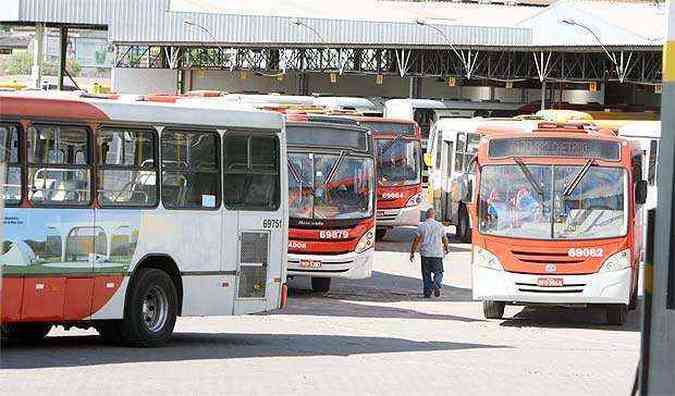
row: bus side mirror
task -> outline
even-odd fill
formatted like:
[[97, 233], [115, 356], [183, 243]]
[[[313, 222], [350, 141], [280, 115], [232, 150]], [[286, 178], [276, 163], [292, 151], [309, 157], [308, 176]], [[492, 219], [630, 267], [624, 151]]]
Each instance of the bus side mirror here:
[[643, 180], [639, 180], [637, 183], [636, 188], [635, 198], [636, 204], [641, 205], [645, 204], [647, 200], [648, 189], [648, 185], [647, 181]]
[[428, 152], [424, 154], [424, 161], [425, 165], [429, 168], [433, 167], [432, 166], [433, 161], [432, 160], [432, 156], [430, 152]]

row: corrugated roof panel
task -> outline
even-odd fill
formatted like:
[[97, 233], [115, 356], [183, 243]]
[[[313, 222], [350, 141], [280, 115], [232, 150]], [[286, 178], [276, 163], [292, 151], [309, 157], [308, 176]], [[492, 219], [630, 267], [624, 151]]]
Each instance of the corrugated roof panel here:
[[117, 5], [118, 0], [19, 0], [19, 15], [21, 21], [25, 21], [51, 23], [63, 23], [93, 25], [107, 25], [109, 20], [110, 11]]

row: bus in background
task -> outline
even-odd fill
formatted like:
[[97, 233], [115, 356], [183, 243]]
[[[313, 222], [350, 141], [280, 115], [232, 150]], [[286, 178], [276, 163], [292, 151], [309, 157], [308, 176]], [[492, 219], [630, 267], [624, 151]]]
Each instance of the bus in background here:
[[[648, 212], [656, 208], [657, 204], [657, 186], [658, 160], [661, 138], [661, 121], [640, 121], [626, 124], [618, 129], [618, 135], [627, 139], [637, 142], [640, 146], [643, 153], [643, 173], [648, 184], [647, 199], [643, 211], [643, 216], [645, 222], [649, 221]], [[643, 241], [646, 247], [648, 225], [649, 224], [645, 224]], [[639, 291], [644, 291], [644, 286], [643, 282], [644, 277], [640, 276]], [[646, 257], [641, 257], [641, 275], [643, 274]]]
[[518, 118], [501, 118], [485, 119], [480, 117], [471, 119], [443, 119], [436, 123], [432, 128], [429, 141], [430, 149], [425, 158], [429, 171], [429, 183], [426, 200], [428, 204], [433, 206], [437, 214], [438, 219], [455, 226], [456, 237], [459, 241], [467, 243], [471, 241], [471, 232], [472, 226], [468, 208], [471, 202], [472, 190], [475, 182], [474, 171], [474, 161], [481, 138], [483, 134], [503, 132], [530, 131], [537, 125], [537, 121], [522, 120]]
[[384, 108], [381, 104], [367, 98], [351, 97], [325, 96], [317, 96], [314, 101], [315, 105], [324, 107], [328, 110], [347, 111], [353, 111], [368, 117], [382, 117]]
[[288, 156], [289, 184], [289, 213], [288, 276], [293, 277], [310, 277], [313, 291], [328, 292], [332, 278], [364, 279], [371, 276], [374, 255], [376, 190], [375, 181], [375, 160], [372, 136], [368, 129], [342, 123], [332, 123], [324, 116], [321, 122], [310, 121], [310, 116], [296, 113], [288, 115], [287, 130], [289, 152]]
[[[449, 100], [423, 99], [389, 99], [384, 104], [384, 118], [402, 119], [414, 121], [419, 125], [421, 133], [421, 144], [423, 156], [428, 152], [429, 134], [433, 125], [441, 119], [452, 118], [497, 117], [511, 117], [517, 115], [521, 104], [493, 101]], [[428, 183], [428, 168], [423, 165], [422, 179], [424, 186]]]
[[362, 126], [368, 128], [373, 134], [375, 145], [375, 155], [377, 167], [377, 220], [376, 239], [381, 240], [388, 230], [397, 227], [418, 225], [420, 221], [420, 207], [423, 202], [421, 179], [422, 162], [420, 142], [421, 137], [419, 128], [414, 121], [367, 117], [352, 117]]
[[143, 102], [131, 97], [92, 98], [62, 93], [29, 93], [1, 96], [0, 151], [8, 164], [4, 189], [4, 233], [0, 261], [2, 280], [1, 332], [3, 337], [36, 341], [45, 336], [53, 326], [96, 328], [106, 340], [139, 346], [163, 345], [171, 335], [177, 316], [233, 315], [279, 309], [286, 297], [285, 275], [288, 214], [285, 129], [282, 115], [241, 106], [219, 107], [191, 100], [163, 97], [161, 104], [148, 96]]
[[532, 133], [488, 136], [480, 142], [478, 154], [478, 181], [472, 214], [477, 225], [473, 233], [473, 298], [483, 301], [484, 317], [491, 319], [501, 319], [506, 305], [596, 306], [606, 309], [608, 324], [623, 325], [628, 309], [636, 308], [639, 258], [642, 247], [642, 208], [647, 196], [646, 182], [642, 180], [642, 153], [638, 145], [604, 131], [588, 131], [581, 125], [576, 128], [560, 128], [555, 125], [543, 124]]

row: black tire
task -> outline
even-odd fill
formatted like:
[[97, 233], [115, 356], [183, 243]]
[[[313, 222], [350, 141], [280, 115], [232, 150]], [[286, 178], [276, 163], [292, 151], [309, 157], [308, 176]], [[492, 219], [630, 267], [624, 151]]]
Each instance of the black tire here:
[[485, 319], [502, 319], [504, 314], [505, 308], [505, 302], [487, 301], [483, 301], [483, 311]]
[[470, 222], [467, 209], [464, 205], [460, 204], [458, 211], [458, 218], [456, 228], [456, 239], [463, 243], [471, 243], [471, 235]]
[[381, 228], [377, 228], [375, 233], [376, 241], [380, 241], [383, 240], [386, 235], [387, 231], [387, 229]]
[[171, 336], [175, 325], [177, 314], [177, 294], [175, 286], [167, 273], [161, 270], [150, 268], [139, 270], [133, 279], [131, 287], [127, 295], [124, 318], [119, 324], [120, 341], [126, 345], [140, 347], [156, 347], [166, 343]]
[[628, 310], [632, 311], [633, 310], [637, 309], [638, 305], [637, 285], [636, 281], [636, 285], [631, 294]]
[[330, 289], [331, 282], [331, 278], [313, 277], [312, 276], [311, 281], [312, 289], [314, 292], [325, 293], [329, 291]]
[[620, 326], [625, 323], [628, 311], [628, 307], [623, 304], [618, 304], [607, 307], [606, 312], [607, 320], [607, 324], [615, 326]]
[[13, 324], [7, 324], [0, 326], [1, 337], [13, 342], [28, 343], [35, 343], [43, 340], [52, 328], [52, 324], [32, 323], [17, 323]]

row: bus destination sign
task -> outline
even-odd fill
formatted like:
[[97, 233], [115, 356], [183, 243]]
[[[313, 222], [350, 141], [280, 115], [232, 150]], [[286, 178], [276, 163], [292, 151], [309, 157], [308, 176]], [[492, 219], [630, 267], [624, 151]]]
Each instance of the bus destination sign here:
[[521, 138], [512, 138], [494, 139], [489, 142], [489, 158], [519, 157], [517, 156], [532, 157], [562, 157], [591, 158], [609, 161], [616, 161], [620, 160], [621, 145], [617, 142], [609, 141], [574, 138], [519, 137]]

